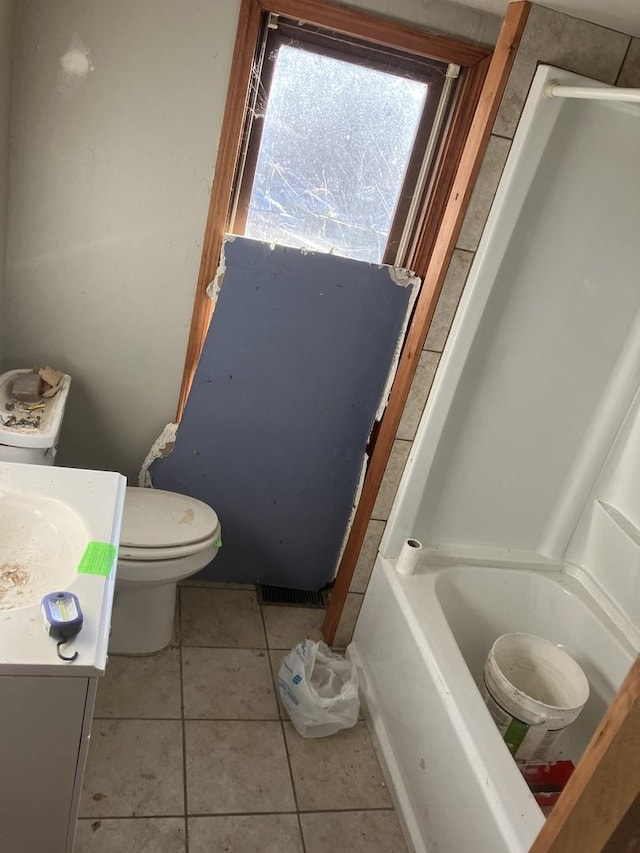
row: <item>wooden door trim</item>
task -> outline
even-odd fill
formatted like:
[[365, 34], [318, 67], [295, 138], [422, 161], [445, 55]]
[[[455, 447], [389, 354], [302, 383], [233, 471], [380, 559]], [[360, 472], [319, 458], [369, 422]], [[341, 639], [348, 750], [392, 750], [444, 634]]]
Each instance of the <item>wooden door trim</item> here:
[[258, 0], [242, 0], [239, 16], [236, 40], [211, 193], [200, 264], [176, 419], [181, 420], [204, 344], [214, 308], [214, 302], [207, 294], [207, 288], [215, 276], [219, 264], [223, 239], [229, 214], [237, 162], [240, 152], [245, 115], [250, 92], [255, 50], [260, 34], [262, 22], [262, 8]]
[[488, 68], [480, 96], [430, 257], [423, 258], [419, 246], [415, 257], [427, 267], [413, 267], [423, 282], [406, 338], [386, 411], [382, 419], [351, 528], [340, 563], [322, 628], [324, 638], [329, 644], [333, 642], [366, 532], [423, 346], [475, 182], [489, 139], [492, 128], [531, 6], [530, 2], [517, 2], [509, 4], [492, 57], [484, 60]]

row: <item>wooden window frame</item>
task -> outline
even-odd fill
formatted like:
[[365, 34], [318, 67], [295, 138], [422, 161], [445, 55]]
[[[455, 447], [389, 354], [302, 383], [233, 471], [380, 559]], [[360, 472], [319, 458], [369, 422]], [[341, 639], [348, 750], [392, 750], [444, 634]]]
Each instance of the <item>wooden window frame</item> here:
[[229, 223], [238, 163], [242, 148], [245, 116], [252, 92], [255, 57], [261, 34], [263, 15], [273, 13], [436, 60], [459, 65], [464, 76], [433, 177], [434, 189], [416, 230], [405, 264], [424, 280], [409, 325], [386, 411], [369, 448], [371, 454], [361, 494], [337, 574], [322, 633], [332, 643], [400, 420], [475, 179], [485, 151], [493, 121], [530, 8], [526, 0], [510, 4], [493, 56], [489, 49], [414, 27], [376, 14], [327, 3], [322, 0], [242, 0], [204, 240], [176, 420], [182, 416], [215, 306], [206, 291], [218, 268], [223, 239]]
[[275, 66], [269, 55], [282, 46], [293, 45], [300, 49], [345, 62], [353, 61], [370, 68], [386, 71], [428, 84], [429, 92], [416, 129], [413, 147], [408, 156], [406, 172], [401, 184], [395, 211], [390, 225], [385, 250], [380, 262], [387, 264], [404, 266], [404, 258], [397, 258], [399, 244], [412, 203], [413, 189], [416, 185], [444, 89], [448, 63], [361, 41], [354, 36], [347, 37], [280, 16], [277, 27], [272, 28], [265, 17], [261, 39], [261, 48], [255, 54], [264, 58], [257, 70], [260, 82], [259, 91], [254, 91], [255, 107], [246, 111], [243, 145], [234, 183], [234, 201], [229, 230], [236, 234], [244, 234], [264, 128], [265, 106], [269, 99]]
[[214, 277], [218, 266], [223, 237], [228, 227], [246, 112], [252, 92], [255, 56], [261, 33], [263, 16], [272, 13], [299, 20], [347, 35], [354, 34], [359, 38], [436, 60], [460, 65], [465, 75], [449, 135], [452, 141], [440, 170], [444, 180], [441, 190], [444, 196], [447, 175], [455, 171], [452, 161], [459, 159], [462, 147], [459, 141], [466, 138], [470, 119], [468, 106], [475, 105], [487, 67], [488, 49], [442, 35], [430, 33], [376, 14], [331, 4], [320, 0], [241, 0], [237, 33], [204, 239], [184, 370], [176, 419], [182, 416], [214, 308], [214, 303], [206, 294], [207, 287]]

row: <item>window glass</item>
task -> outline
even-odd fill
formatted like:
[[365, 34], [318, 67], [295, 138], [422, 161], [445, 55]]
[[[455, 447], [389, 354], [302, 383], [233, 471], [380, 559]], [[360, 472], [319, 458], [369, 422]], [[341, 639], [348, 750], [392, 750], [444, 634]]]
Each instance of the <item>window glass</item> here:
[[380, 264], [427, 95], [428, 84], [284, 44], [277, 52], [244, 234], [257, 239], [322, 251]]

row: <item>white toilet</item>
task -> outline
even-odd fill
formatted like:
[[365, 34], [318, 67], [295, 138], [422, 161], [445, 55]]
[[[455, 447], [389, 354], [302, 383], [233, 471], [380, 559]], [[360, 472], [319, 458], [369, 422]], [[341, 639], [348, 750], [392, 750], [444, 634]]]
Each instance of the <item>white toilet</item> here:
[[[221, 527], [216, 513], [203, 502], [180, 494], [160, 490], [128, 487], [126, 494], [120, 541], [109, 650], [110, 654], [153, 654], [172, 642], [177, 582], [201, 570], [215, 557], [221, 544]], [[28, 464], [53, 465], [71, 378], [65, 374], [61, 391], [46, 403], [39, 429], [9, 428], [0, 420], [0, 460]], [[6, 412], [5, 406], [11, 399], [11, 384], [18, 374], [32, 371], [18, 370], [0, 375], [0, 411]]]
[[216, 513], [206, 504], [196, 499], [176, 493], [154, 489], [127, 487], [119, 549], [109, 654], [152, 654], [172, 642], [177, 582], [201, 570], [215, 557], [221, 544], [221, 527]]
[[16, 411], [8, 411], [7, 407], [15, 405], [11, 393], [13, 383], [20, 375], [33, 373], [32, 369], [19, 369], [0, 374], [0, 460], [14, 463], [44, 465], [53, 465], [71, 382], [71, 376], [65, 374], [59, 391], [55, 396], [42, 401], [44, 408], [40, 412], [40, 424], [38, 428], [10, 426], [6, 423]]

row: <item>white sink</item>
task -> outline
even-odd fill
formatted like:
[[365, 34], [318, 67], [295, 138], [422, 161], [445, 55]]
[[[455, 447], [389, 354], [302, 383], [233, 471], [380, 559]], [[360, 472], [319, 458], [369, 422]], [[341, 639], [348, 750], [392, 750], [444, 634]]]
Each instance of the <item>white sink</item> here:
[[[105, 670], [116, 570], [116, 557], [126, 485], [126, 479], [117, 473], [4, 462], [0, 460], [0, 675], [62, 675], [84, 677], [98, 675]], [[84, 619], [81, 631], [69, 644], [70, 654], [78, 654], [72, 664], [58, 657], [55, 643], [44, 629], [40, 603], [45, 594], [59, 591], [71, 592], [78, 599]]]
[[75, 578], [77, 567], [90, 537], [88, 527], [79, 514], [62, 501], [34, 495], [9, 492], [0, 497], [0, 610], [9, 610], [39, 603], [45, 594], [54, 590], [66, 588]]
[[[98, 678], [105, 670], [116, 570], [116, 556], [127, 480], [117, 473], [0, 462], [0, 851], [30, 853], [71, 851], [88, 747]], [[40, 603], [44, 594], [67, 591], [76, 597], [83, 619], [79, 632], [73, 637], [58, 637], [43, 620]]]

